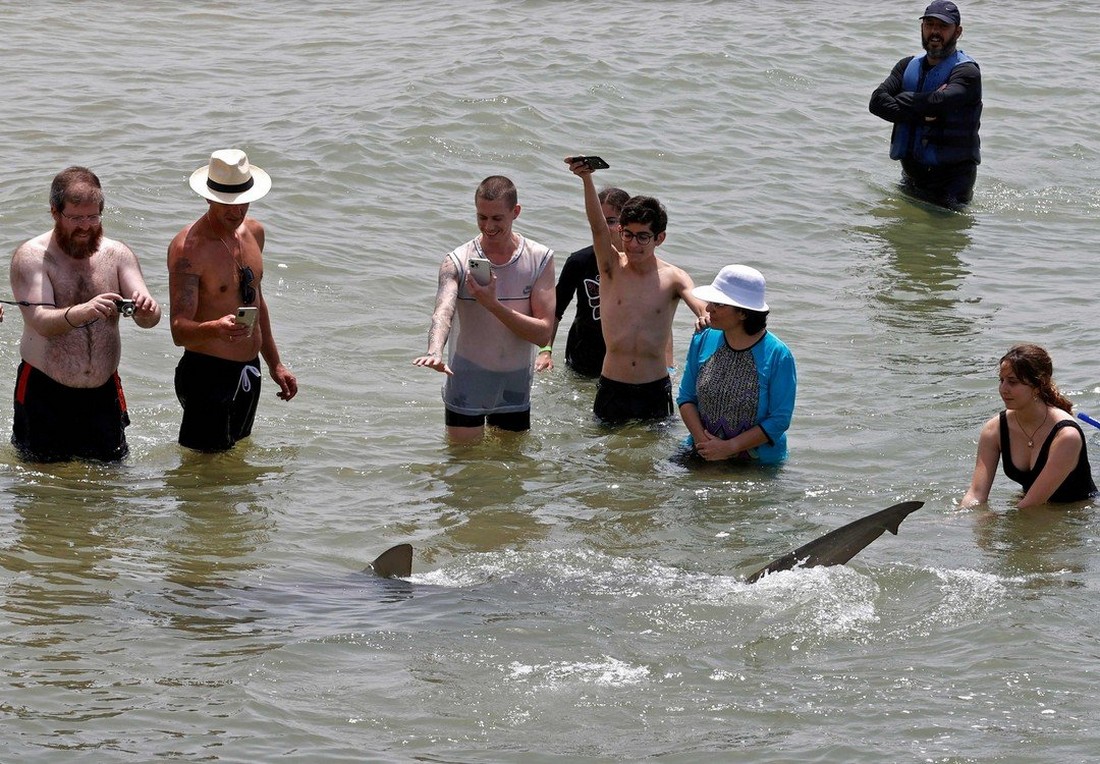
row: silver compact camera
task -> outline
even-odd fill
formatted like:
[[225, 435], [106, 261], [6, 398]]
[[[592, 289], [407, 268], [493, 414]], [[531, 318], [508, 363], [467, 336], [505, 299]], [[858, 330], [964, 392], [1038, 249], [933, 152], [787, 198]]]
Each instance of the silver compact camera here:
[[133, 316], [135, 309], [134, 301], [129, 299], [123, 299], [119, 300], [115, 300], [115, 305], [121, 317], [129, 317]]

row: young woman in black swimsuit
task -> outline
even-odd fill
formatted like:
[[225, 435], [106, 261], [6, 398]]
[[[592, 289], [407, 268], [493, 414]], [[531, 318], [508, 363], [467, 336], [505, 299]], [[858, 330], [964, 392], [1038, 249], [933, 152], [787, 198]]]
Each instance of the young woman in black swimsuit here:
[[986, 503], [996, 473], [998, 458], [1002, 461], [1005, 475], [1022, 485], [1023, 495], [1017, 505], [1024, 508], [1046, 503], [1065, 503], [1085, 500], [1097, 492], [1088, 460], [1084, 435], [1071, 414], [1072, 404], [1054, 386], [1052, 362], [1048, 353], [1038, 345], [1024, 344], [1013, 347], [1000, 361], [999, 391], [1007, 409], [985, 423], [981, 431], [975, 468], [970, 486], [960, 505], [966, 507]]

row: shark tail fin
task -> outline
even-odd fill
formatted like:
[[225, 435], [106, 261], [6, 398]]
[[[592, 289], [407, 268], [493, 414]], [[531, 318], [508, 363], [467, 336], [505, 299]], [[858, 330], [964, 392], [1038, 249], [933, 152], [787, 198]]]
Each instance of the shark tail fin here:
[[412, 571], [412, 559], [413, 549], [411, 544], [405, 543], [391, 547], [378, 556], [370, 565], [370, 569], [375, 575], [385, 578], [402, 578], [410, 576]]

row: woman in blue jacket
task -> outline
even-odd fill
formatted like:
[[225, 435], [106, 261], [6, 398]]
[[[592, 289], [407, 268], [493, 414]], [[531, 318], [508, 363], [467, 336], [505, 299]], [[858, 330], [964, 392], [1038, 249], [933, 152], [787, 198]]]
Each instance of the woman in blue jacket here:
[[796, 370], [793, 356], [785, 344], [765, 328], [769, 309], [765, 299], [765, 279], [759, 271], [746, 265], [729, 265], [721, 270], [711, 285], [698, 287], [691, 292], [706, 303], [711, 327], [694, 335], [688, 351], [677, 401], [680, 414], [691, 435], [688, 442], [697, 455], [708, 461], [734, 460], [770, 464], [781, 462], [787, 457], [786, 433], [792, 417], [796, 391]]

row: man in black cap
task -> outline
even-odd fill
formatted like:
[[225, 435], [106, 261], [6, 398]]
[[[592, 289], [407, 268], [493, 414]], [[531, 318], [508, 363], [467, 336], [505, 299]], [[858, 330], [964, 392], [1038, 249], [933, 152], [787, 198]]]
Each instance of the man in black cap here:
[[971, 201], [980, 155], [979, 127], [982, 108], [981, 77], [977, 63], [956, 46], [962, 34], [961, 14], [953, 1], [935, 0], [926, 9], [920, 20], [924, 54], [904, 58], [897, 63], [888, 77], [872, 94], [869, 107], [872, 113], [894, 124], [889, 155], [902, 163], [902, 187], [916, 196], [946, 207], [957, 208]]

